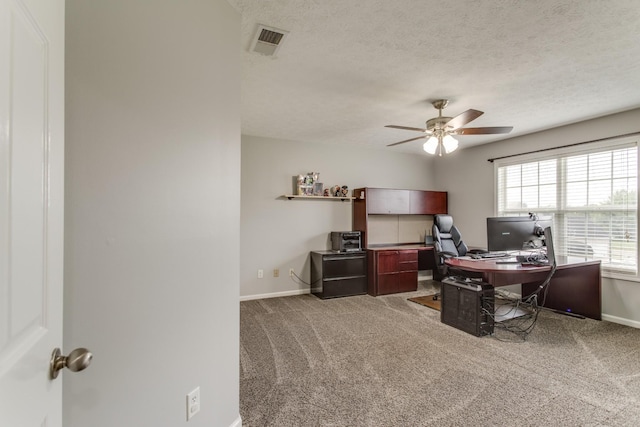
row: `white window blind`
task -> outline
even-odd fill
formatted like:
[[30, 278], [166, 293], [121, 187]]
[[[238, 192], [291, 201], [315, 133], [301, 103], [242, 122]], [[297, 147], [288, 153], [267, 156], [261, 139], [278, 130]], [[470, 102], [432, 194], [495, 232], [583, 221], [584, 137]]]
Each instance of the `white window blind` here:
[[594, 147], [587, 151], [567, 150], [537, 158], [531, 156], [507, 163], [496, 163], [496, 173], [497, 215], [502, 216], [528, 215], [532, 211], [540, 217], [553, 217], [554, 245], [558, 254], [581, 259], [600, 259], [604, 269], [617, 273], [638, 275], [638, 217], [637, 213], [638, 171], [637, 141], [616, 141]]

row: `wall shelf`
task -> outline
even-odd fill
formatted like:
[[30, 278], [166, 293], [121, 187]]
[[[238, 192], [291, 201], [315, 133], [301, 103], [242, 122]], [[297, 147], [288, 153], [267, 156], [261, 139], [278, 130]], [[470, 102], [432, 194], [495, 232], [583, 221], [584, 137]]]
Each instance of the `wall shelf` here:
[[281, 196], [284, 197], [289, 200], [296, 199], [310, 199], [321, 200], [319, 199], [326, 200], [338, 200], [342, 201], [353, 200], [356, 198], [354, 197], [346, 196], [342, 197], [330, 196], [318, 196], [298, 195], [285, 195]]

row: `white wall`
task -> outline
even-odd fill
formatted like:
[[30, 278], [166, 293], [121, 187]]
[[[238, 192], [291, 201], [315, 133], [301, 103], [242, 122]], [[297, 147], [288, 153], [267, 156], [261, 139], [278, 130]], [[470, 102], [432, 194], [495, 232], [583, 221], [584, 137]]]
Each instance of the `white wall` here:
[[[309, 285], [292, 281], [288, 274], [289, 268], [294, 268], [295, 272], [308, 283], [310, 279], [309, 252], [315, 250], [330, 249], [329, 236], [330, 231], [352, 230], [352, 203], [326, 200], [287, 200], [280, 196], [293, 193], [292, 176], [312, 172], [320, 172], [320, 180], [325, 186], [348, 185], [351, 193], [354, 188], [365, 187], [402, 188], [424, 190], [435, 190], [432, 165], [433, 159], [429, 157], [394, 153], [387, 150], [373, 150], [271, 139], [242, 135], [241, 257], [240, 292], [242, 300], [263, 296], [289, 295], [309, 292]], [[264, 269], [264, 278], [257, 279], [257, 269]], [[273, 278], [273, 269], [280, 269], [279, 277]]]
[[64, 374], [64, 425], [68, 427], [177, 426], [186, 424], [186, 394], [199, 385], [202, 408], [188, 426], [239, 426], [239, 304], [240, 124], [239, 112], [241, 64], [240, 16], [225, 0], [109, 0], [67, 0], [66, 65], [66, 175], [65, 350], [84, 345], [96, 354], [90, 368], [81, 374]]
[[[456, 224], [461, 230], [467, 243], [474, 246], [486, 247], [486, 217], [494, 215], [494, 165], [486, 160], [497, 157], [603, 138], [640, 131], [640, 109], [617, 114], [520, 137], [513, 138], [495, 143], [461, 150], [441, 158], [434, 164], [437, 188], [449, 192], [449, 212], [454, 216]], [[602, 280], [602, 310], [604, 319], [640, 327], [640, 283], [606, 278]]]

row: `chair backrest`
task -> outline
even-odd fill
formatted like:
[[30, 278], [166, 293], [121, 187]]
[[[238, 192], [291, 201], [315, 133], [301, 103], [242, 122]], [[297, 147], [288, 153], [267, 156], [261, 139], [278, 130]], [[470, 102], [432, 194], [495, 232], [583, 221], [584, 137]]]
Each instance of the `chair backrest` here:
[[434, 216], [434, 223], [432, 228], [432, 232], [434, 240], [434, 253], [436, 260], [436, 267], [433, 271], [434, 276], [434, 280], [441, 280], [446, 276], [459, 276], [471, 278], [482, 278], [482, 273], [473, 273], [461, 270], [449, 268], [444, 262], [445, 258], [456, 256], [465, 256], [469, 250], [465, 243], [462, 240], [460, 232], [453, 224], [453, 218], [449, 215], [439, 214]]
[[434, 216], [434, 223], [432, 228], [432, 232], [434, 240], [434, 247], [438, 260], [438, 264], [442, 264], [442, 257], [438, 256], [439, 253], [449, 253], [455, 256], [463, 256], [467, 254], [468, 248], [462, 240], [460, 233], [453, 223], [453, 219], [451, 215], [438, 214]]

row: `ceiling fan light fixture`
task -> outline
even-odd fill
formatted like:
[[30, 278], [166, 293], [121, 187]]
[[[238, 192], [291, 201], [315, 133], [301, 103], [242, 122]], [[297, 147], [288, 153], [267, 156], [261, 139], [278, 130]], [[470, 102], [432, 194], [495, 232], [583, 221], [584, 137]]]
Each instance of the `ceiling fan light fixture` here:
[[[425, 128], [421, 128], [393, 125], [387, 125], [385, 127], [415, 131], [432, 136], [424, 143], [423, 148], [427, 153], [441, 156], [445, 153], [450, 153], [454, 151], [458, 148], [458, 141], [451, 135], [475, 135], [506, 134], [511, 132], [513, 128], [509, 126], [495, 127], [484, 127], [472, 128], [463, 126], [476, 119], [484, 113], [478, 110], [470, 109], [454, 117], [446, 117], [442, 115], [442, 110], [447, 106], [448, 102], [446, 99], [440, 99], [432, 102], [432, 104], [438, 111], [438, 116], [427, 120]], [[421, 136], [386, 145], [389, 146], [395, 146], [426, 137], [427, 136]]]
[[437, 148], [438, 150], [439, 143], [437, 138], [433, 136], [431, 136], [423, 145], [423, 147], [424, 151], [430, 154], [436, 154]]
[[444, 146], [445, 151], [447, 154], [452, 152], [456, 150], [458, 147], [458, 141], [452, 136], [448, 134], [444, 137], [442, 142]]

